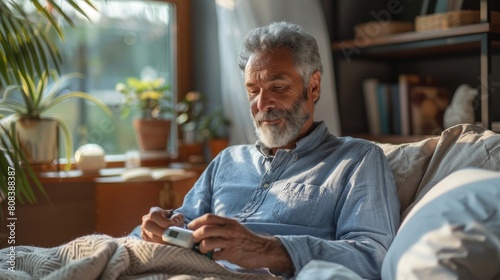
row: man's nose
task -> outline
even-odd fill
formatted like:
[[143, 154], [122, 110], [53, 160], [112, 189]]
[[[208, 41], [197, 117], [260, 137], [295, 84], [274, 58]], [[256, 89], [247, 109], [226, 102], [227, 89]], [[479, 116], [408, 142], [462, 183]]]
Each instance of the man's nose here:
[[257, 103], [257, 107], [259, 111], [261, 111], [265, 112], [270, 110], [274, 108], [275, 106], [275, 101], [273, 97], [269, 94], [264, 91], [266, 90], [262, 90], [258, 97]]

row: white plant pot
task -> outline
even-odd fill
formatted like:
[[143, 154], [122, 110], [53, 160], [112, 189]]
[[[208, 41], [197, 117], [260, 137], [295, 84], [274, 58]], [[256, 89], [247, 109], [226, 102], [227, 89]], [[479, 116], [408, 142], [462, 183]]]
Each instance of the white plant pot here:
[[58, 157], [58, 122], [52, 119], [33, 119], [21, 118], [16, 123], [16, 132], [19, 145], [24, 152], [29, 163], [34, 163], [38, 164], [47, 163], [53, 163]]

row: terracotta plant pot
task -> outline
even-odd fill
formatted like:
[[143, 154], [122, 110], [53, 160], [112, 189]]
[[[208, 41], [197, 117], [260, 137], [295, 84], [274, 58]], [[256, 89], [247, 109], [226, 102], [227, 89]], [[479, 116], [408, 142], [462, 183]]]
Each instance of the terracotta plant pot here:
[[133, 124], [136, 132], [136, 138], [138, 142], [139, 149], [143, 151], [159, 150], [164, 151], [166, 150], [170, 133], [171, 121], [162, 119], [135, 119]]
[[59, 148], [58, 137], [58, 124], [56, 120], [50, 119], [37, 119], [21, 118], [16, 123], [16, 132], [19, 145], [23, 151], [29, 163], [38, 164], [52, 164], [59, 156], [58, 152]]
[[181, 141], [179, 141], [178, 146], [179, 156], [179, 160], [182, 162], [197, 163], [202, 162], [204, 161], [203, 154], [203, 143], [185, 143]]
[[221, 151], [227, 147], [228, 147], [229, 141], [229, 140], [225, 138], [222, 138], [218, 139], [211, 139], [208, 141], [211, 157], [211, 159], [215, 158]]

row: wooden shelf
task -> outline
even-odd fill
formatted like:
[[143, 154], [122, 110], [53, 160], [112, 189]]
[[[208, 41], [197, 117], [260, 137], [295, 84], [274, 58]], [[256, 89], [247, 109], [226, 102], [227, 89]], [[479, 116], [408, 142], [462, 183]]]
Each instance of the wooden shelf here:
[[[487, 23], [480, 23], [451, 28], [444, 30], [421, 32], [408, 32], [387, 36], [372, 38], [368, 38], [364, 41], [358, 40], [349, 40], [332, 43], [333, 52], [340, 56], [345, 55], [380, 58], [383, 57], [397, 58], [412, 57], [423, 55], [428, 56], [433, 54], [438, 55], [445, 53], [453, 53], [476, 50], [480, 49], [480, 42], [485, 34], [489, 34], [500, 35], [500, 26]], [[493, 47], [499, 47], [500, 44], [494, 44]]]

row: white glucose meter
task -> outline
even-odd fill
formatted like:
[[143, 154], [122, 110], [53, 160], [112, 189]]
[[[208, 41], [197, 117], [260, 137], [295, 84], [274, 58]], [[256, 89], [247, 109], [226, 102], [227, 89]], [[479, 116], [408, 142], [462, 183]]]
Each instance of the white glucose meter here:
[[168, 228], [163, 232], [162, 239], [163, 241], [168, 243], [189, 249], [193, 249], [194, 245], [194, 240], [192, 236], [193, 231], [184, 228], [173, 226]]

